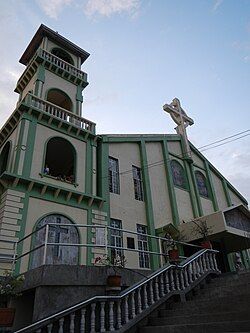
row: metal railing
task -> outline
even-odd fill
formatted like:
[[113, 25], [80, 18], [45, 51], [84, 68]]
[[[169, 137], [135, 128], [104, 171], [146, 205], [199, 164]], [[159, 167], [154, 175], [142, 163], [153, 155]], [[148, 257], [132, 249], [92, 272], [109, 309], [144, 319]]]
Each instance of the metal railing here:
[[56, 105], [52, 103], [39, 98], [36, 96], [29, 93], [25, 96], [25, 103], [29, 106], [33, 108], [37, 109], [63, 121], [70, 123], [72, 125], [95, 134], [95, 126], [96, 124], [71, 112]]
[[169, 265], [160, 269], [147, 278], [121, 293], [119, 296], [96, 296], [72, 306], [65, 310], [56, 313], [14, 333], [30, 333], [34, 332], [38, 333], [53, 332], [88, 332], [92, 333], [110, 331], [124, 332], [139, 320], [143, 318], [160, 304], [168, 299], [171, 295], [185, 293], [190, 290], [209, 274], [220, 274], [215, 257], [218, 251], [202, 249], [179, 265]]

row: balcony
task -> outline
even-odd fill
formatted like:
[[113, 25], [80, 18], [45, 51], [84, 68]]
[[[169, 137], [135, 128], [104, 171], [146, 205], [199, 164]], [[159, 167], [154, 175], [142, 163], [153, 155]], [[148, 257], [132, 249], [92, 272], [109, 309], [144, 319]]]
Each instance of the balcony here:
[[49, 70], [69, 81], [80, 85], [85, 88], [88, 84], [87, 79], [87, 74], [74, 66], [61, 59], [49, 52], [43, 49], [39, 48], [32, 59], [20, 78], [17, 83], [16, 87], [15, 92], [20, 93], [26, 86], [36, 71], [39, 64], [42, 64]]
[[25, 98], [21, 103], [21, 104], [26, 106], [30, 108], [29, 113], [32, 113], [32, 110], [37, 110], [42, 113], [39, 116], [40, 121], [44, 116], [48, 115], [50, 117], [45, 117], [50, 125], [54, 121], [52, 120], [57, 120], [58, 126], [59, 128], [64, 123], [71, 127], [77, 128], [79, 133], [79, 130], [83, 130], [91, 133], [95, 135], [95, 126], [96, 124], [71, 112], [60, 107], [54, 104], [39, 98], [29, 93], [28, 93]]

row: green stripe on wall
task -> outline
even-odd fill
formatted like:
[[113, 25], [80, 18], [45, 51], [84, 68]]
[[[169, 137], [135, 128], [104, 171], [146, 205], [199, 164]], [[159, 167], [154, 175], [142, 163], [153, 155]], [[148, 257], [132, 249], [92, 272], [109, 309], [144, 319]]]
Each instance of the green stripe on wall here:
[[213, 182], [211, 172], [208, 161], [206, 160], [203, 162], [205, 163], [206, 173], [210, 189], [210, 192], [213, 205], [214, 211], [218, 211], [219, 209], [217, 200], [216, 196]]

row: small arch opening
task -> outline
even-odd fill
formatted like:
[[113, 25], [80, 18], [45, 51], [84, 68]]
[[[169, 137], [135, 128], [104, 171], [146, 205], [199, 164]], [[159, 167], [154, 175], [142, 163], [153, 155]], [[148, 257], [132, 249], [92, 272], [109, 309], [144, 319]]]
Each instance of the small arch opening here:
[[7, 142], [4, 147], [0, 155], [0, 174], [1, 174], [6, 171], [7, 171], [9, 155], [10, 151], [10, 142]]
[[187, 189], [187, 182], [186, 175], [184, 169], [180, 163], [175, 160], [171, 160], [171, 163], [170, 161], [172, 176], [174, 185], [180, 187], [184, 189]]
[[48, 101], [60, 107], [69, 111], [72, 111], [72, 104], [71, 100], [67, 94], [62, 91], [58, 89], [50, 89], [47, 94], [47, 101]]
[[205, 176], [200, 171], [196, 171], [195, 174], [196, 181], [198, 189], [200, 195], [204, 197], [209, 198], [209, 193], [207, 184], [207, 180]]
[[58, 48], [53, 48], [51, 52], [53, 54], [59, 58], [74, 66], [74, 62], [72, 58], [65, 50]]
[[46, 174], [64, 181], [68, 181], [74, 184], [75, 180], [75, 175], [76, 155], [75, 150], [72, 144], [68, 141], [62, 138], [58, 137], [54, 137], [49, 140], [47, 144], [46, 155], [45, 159], [44, 172]]

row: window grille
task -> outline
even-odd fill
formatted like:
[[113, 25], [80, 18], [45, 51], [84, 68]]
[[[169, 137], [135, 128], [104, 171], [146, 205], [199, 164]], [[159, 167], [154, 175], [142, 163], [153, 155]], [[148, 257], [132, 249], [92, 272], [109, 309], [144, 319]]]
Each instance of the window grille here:
[[141, 235], [138, 235], [138, 249], [144, 252], [139, 252], [139, 267], [144, 268], [150, 268], [149, 259], [149, 254], [147, 253], [148, 249], [148, 237], [144, 235], [147, 234], [147, 227], [143, 225], [137, 224], [137, 232]]
[[135, 195], [135, 199], [140, 201], [144, 201], [143, 184], [142, 179], [142, 175], [141, 168], [135, 167], [137, 166], [132, 166], [133, 173], [134, 189]]
[[120, 249], [118, 249], [123, 247], [123, 240], [122, 231], [118, 229], [122, 229], [122, 221], [115, 219], [111, 219], [110, 226], [119, 230], [111, 229], [110, 230], [110, 242], [111, 246], [113, 246], [116, 248], [111, 248], [111, 259], [113, 262], [113, 260], [118, 254], [122, 259], [123, 254], [123, 250]]
[[109, 170], [108, 168], [109, 174], [109, 190], [111, 193], [120, 194], [119, 174], [119, 169], [118, 160], [114, 158], [110, 157], [109, 158]]

